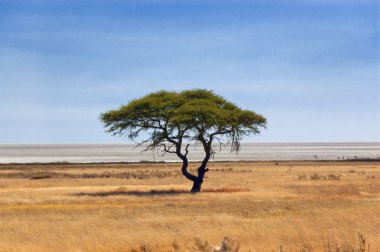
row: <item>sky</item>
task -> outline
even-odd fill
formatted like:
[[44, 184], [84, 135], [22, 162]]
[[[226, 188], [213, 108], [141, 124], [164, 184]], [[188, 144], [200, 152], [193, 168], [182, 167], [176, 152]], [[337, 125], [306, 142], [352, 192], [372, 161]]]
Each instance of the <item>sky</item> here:
[[281, 142], [380, 141], [380, 30], [380, 2], [374, 0], [180, 0], [0, 0], [0, 143], [101, 143], [128, 142], [128, 140], [107, 135], [99, 119], [99, 114], [155, 91], [200, 88], [210, 89], [241, 107], [264, 115], [268, 120], [268, 127], [261, 134], [246, 139], [246, 141], [267, 142]]

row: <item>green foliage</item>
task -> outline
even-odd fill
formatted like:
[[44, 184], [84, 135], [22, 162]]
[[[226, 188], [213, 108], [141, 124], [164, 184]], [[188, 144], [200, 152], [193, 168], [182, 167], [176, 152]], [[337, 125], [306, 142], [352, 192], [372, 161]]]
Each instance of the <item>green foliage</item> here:
[[[149, 138], [141, 142], [147, 144], [147, 149], [153, 149], [164, 148], [164, 153], [168, 152], [179, 153], [183, 142], [199, 141], [210, 150], [212, 141], [217, 140], [221, 145], [223, 141], [231, 143], [232, 150], [238, 151], [240, 146], [240, 141], [243, 136], [260, 133], [260, 128], [266, 127], [266, 119], [262, 116], [252, 111], [242, 109], [230, 102], [208, 90], [200, 89], [196, 89], [179, 92], [159, 91], [134, 100], [116, 110], [112, 110], [101, 114], [100, 118], [108, 132], [117, 135], [126, 135], [129, 139], [134, 140], [138, 138], [142, 132], [148, 132]], [[173, 146], [177, 151], [170, 151]]]

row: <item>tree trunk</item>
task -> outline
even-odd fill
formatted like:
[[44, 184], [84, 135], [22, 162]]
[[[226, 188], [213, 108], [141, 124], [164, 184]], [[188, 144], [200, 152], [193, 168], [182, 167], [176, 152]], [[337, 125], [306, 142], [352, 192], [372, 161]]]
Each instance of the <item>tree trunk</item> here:
[[178, 152], [177, 153], [178, 157], [180, 157], [181, 158], [183, 162], [181, 170], [183, 175], [188, 179], [194, 182], [194, 184], [197, 179], [197, 177], [196, 176], [192, 174], [187, 171], [188, 163], [187, 157]]
[[208, 161], [210, 157], [210, 155], [206, 155], [206, 157], [203, 161], [201, 165], [198, 169], [198, 175], [196, 176], [192, 174], [187, 171], [188, 163], [187, 157], [177, 152], [177, 156], [181, 158], [183, 162], [182, 167], [182, 173], [185, 177], [193, 182], [193, 186], [191, 190], [191, 193], [195, 193], [200, 192], [203, 181], [204, 176], [207, 171], [209, 170], [206, 166]]
[[198, 169], [198, 175], [194, 181], [193, 182], [193, 186], [191, 190], [192, 193], [195, 193], [200, 192], [202, 186], [203, 180], [205, 174], [209, 169], [204, 166], [208, 163], [203, 162], [201, 166]]
[[193, 185], [191, 189], [191, 193], [196, 193], [200, 192], [203, 181], [203, 178], [201, 178], [197, 177], [197, 178], [193, 183]]

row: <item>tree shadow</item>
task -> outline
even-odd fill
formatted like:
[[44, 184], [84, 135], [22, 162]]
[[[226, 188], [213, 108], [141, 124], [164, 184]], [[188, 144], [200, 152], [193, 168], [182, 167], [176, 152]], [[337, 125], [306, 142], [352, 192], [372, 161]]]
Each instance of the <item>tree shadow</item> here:
[[[100, 197], [117, 196], [121, 195], [130, 196], [166, 196], [187, 195], [195, 195], [188, 190], [180, 189], [163, 189], [161, 190], [153, 189], [149, 191], [126, 190], [124, 189], [117, 189], [112, 191], [98, 192], [83, 192], [74, 194], [72, 195], [80, 197], [83, 196]], [[246, 192], [251, 191], [247, 188], [220, 188], [216, 189], [206, 189], [201, 191], [201, 193], [227, 193]]]
[[133, 196], [159, 196], [172, 195], [191, 194], [190, 191], [185, 190], [169, 189], [167, 190], [160, 190], [140, 191], [133, 191], [135, 190], [130, 191], [118, 190], [103, 192], [85, 192], [74, 194], [74, 196], [86, 196], [99, 197], [116, 196], [120, 195]]

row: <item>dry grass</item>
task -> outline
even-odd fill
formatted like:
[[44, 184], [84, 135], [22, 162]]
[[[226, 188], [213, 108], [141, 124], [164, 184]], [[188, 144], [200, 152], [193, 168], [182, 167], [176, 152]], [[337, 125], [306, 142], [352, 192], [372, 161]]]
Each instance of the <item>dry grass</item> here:
[[[56, 164], [52, 165], [0, 165], [0, 251], [194, 251], [201, 250], [197, 245], [204, 245], [206, 249], [218, 244], [226, 236], [231, 238], [242, 251], [279, 251], [280, 245], [284, 251], [338, 251], [359, 251], [360, 243], [358, 233], [362, 234], [371, 251], [380, 251], [380, 163], [374, 162], [276, 162], [242, 162], [238, 163], [211, 163], [204, 186], [204, 192], [196, 195], [186, 193], [192, 185], [179, 172], [180, 164], [113, 164], [83, 165]], [[316, 173], [320, 179], [312, 179]]]

